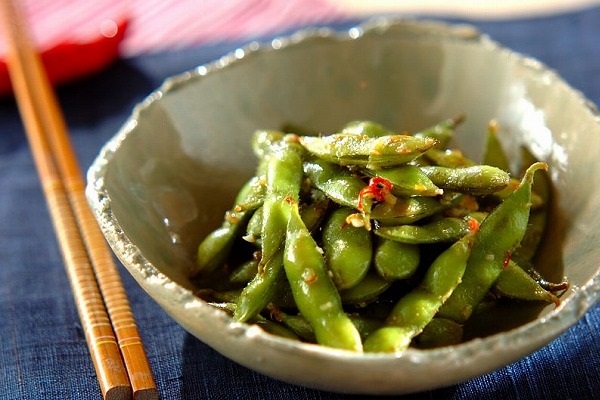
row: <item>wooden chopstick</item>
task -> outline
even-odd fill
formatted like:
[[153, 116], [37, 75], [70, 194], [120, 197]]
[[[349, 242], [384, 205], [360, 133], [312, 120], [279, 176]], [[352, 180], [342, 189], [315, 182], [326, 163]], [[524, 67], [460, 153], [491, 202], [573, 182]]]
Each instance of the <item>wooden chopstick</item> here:
[[31, 42], [25, 24], [14, 0], [2, 0], [0, 12], [8, 45], [8, 65], [13, 87], [28, 139], [61, 250], [70, 283], [104, 398], [113, 399], [157, 399], [158, 393], [146, 354], [117, 269], [112, 256], [85, 198], [85, 184], [69, 139], [66, 125], [55, 94], [50, 84], [39, 56]]

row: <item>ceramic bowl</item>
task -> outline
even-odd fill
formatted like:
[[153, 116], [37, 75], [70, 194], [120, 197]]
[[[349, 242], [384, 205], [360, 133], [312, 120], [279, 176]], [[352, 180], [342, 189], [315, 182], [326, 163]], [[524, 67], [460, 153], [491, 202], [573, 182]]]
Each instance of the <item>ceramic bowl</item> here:
[[[171, 78], [139, 105], [115, 137], [107, 143], [88, 172], [87, 196], [107, 240], [125, 267], [156, 302], [189, 332], [230, 359], [269, 376], [308, 387], [348, 393], [393, 394], [413, 392], [451, 384], [500, 368], [546, 345], [579, 320], [600, 296], [600, 185], [589, 184], [600, 149], [600, 120], [595, 108], [551, 70], [536, 61], [510, 51], [468, 25], [453, 26], [435, 22], [385, 19], [372, 21], [341, 33], [325, 29], [311, 29], [263, 44], [252, 43], [216, 61]], [[548, 306], [530, 321], [507, 331], [453, 346], [430, 350], [410, 349], [399, 354], [360, 354], [291, 341], [268, 334], [255, 326], [239, 323], [195, 296], [189, 276], [198, 242], [219, 224], [241, 184], [253, 174], [256, 162], [248, 141], [254, 130], [292, 123], [330, 132], [355, 119], [371, 119], [397, 130], [417, 130], [463, 112], [467, 116], [455, 143], [476, 160], [482, 153], [485, 127], [492, 118], [501, 124], [503, 145], [516, 160], [521, 144], [549, 164], [554, 194], [550, 228], [543, 244], [541, 262], [551, 279], [567, 276], [572, 285], [558, 308]]]

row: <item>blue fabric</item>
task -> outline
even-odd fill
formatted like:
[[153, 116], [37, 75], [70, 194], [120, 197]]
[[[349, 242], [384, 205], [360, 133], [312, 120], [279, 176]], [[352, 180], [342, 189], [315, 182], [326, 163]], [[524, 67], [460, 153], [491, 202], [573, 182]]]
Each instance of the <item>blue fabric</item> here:
[[[100, 399], [100, 392], [36, 174], [14, 102], [5, 98], [0, 105], [0, 399]], [[311, 390], [279, 382], [251, 371], [228, 360], [184, 331], [144, 293], [122, 267], [123, 280], [141, 331], [162, 399], [332, 399], [363, 398]], [[402, 397], [408, 399], [585, 399], [600, 398], [600, 305], [596, 305], [580, 322], [551, 344], [520, 361], [494, 372], [454, 386]], [[236, 48], [242, 43], [221, 43], [172, 53], [143, 56], [120, 61], [97, 76], [60, 88], [59, 94], [82, 168], [89, 166], [102, 144], [114, 134], [127, 117], [135, 103], [160, 84], [165, 77], [210, 61]], [[595, 103], [600, 105], [600, 7], [588, 10], [559, 16], [514, 21], [474, 22], [476, 26], [504, 45], [537, 58], [559, 72], [565, 79]], [[349, 22], [337, 26], [344, 28], [353, 24]]]

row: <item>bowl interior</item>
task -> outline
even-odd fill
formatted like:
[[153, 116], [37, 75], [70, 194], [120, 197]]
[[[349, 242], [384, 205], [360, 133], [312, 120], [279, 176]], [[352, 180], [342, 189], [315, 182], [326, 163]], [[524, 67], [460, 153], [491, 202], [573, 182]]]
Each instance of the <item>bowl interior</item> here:
[[[159, 300], [165, 291], [155, 291], [148, 277], [161, 276], [161, 282], [193, 290], [188, 274], [198, 244], [205, 234], [219, 225], [240, 185], [253, 174], [256, 163], [248, 141], [254, 129], [278, 129], [287, 122], [329, 133], [354, 119], [371, 119], [397, 130], [417, 130], [463, 112], [467, 117], [456, 138], [456, 145], [475, 160], [482, 154], [487, 122], [495, 118], [501, 126], [501, 141], [518, 165], [519, 146], [524, 145], [538, 158], [548, 162], [554, 190], [551, 222], [537, 266], [548, 280], [558, 280], [565, 274], [573, 285], [565, 297], [566, 304], [575, 296], [585, 309], [598, 298], [598, 270], [600, 262], [600, 187], [596, 170], [592, 168], [600, 150], [600, 124], [598, 116], [583, 98], [552, 72], [536, 62], [514, 54], [465, 26], [451, 27], [434, 24], [404, 22], [352, 29], [349, 34], [338, 35], [321, 31], [307, 32], [266, 45], [251, 45], [220, 60], [170, 80], [136, 109], [130, 121], [104, 150], [91, 174], [92, 205], [97, 204], [95, 196], [100, 192], [105, 203], [97, 213], [113, 249], [138, 280], [169, 311], [193, 333], [204, 339], [205, 331], [187, 320], [176, 301]], [[581, 287], [591, 292], [581, 300]], [[554, 336], [567, 327], [559, 323]], [[549, 306], [542, 313], [558, 313]], [[115, 223], [122, 235], [114, 237]], [[532, 348], [524, 345], [518, 356]], [[136, 252], [126, 250], [133, 245]]]

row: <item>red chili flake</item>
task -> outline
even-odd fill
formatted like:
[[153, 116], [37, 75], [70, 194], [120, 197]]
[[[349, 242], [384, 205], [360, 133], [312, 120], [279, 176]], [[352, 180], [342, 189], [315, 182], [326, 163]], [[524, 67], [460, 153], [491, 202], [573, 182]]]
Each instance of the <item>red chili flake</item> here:
[[502, 268], [506, 268], [508, 265], [511, 259], [511, 253], [508, 251], [507, 250], [505, 257], [505, 258], [503, 262]]
[[292, 205], [293, 205], [297, 202], [296, 201], [292, 196], [287, 196], [284, 198], [284, 202], [288, 203]]
[[479, 229], [480, 223], [476, 219], [472, 218], [470, 218], [468, 222], [468, 226], [470, 231], [476, 231]]
[[392, 187], [392, 183], [388, 180], [384, 178], [379, 177], [375, 177], [370, 179], [368, 185], [362, 188], [359, 193], [358, 204], [358, 210], [363, 212], [363, 200], [366, 196], [370, 196], [375, 200], [381, 202], [385, 201], [389, 195]]

